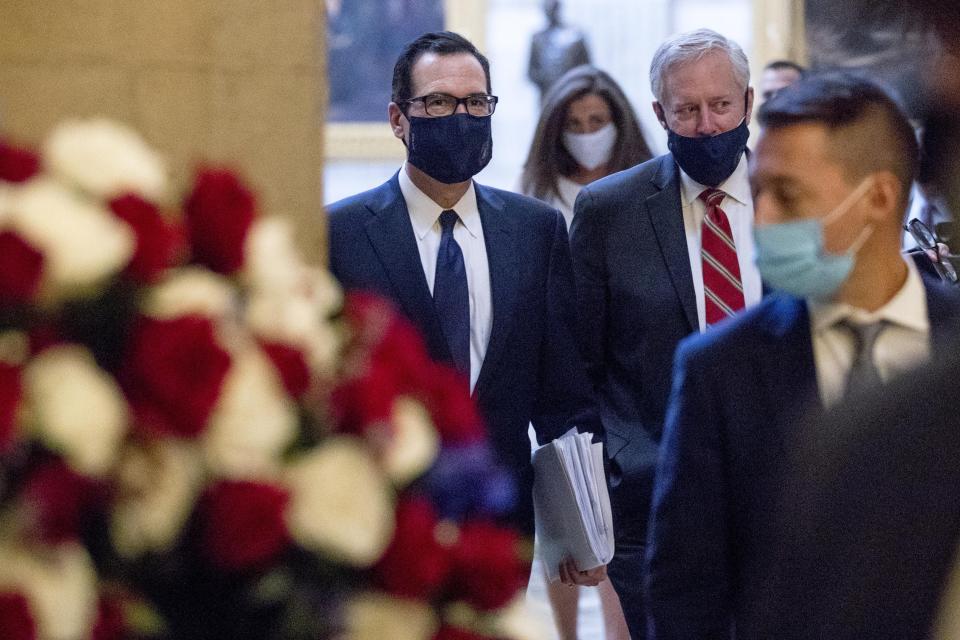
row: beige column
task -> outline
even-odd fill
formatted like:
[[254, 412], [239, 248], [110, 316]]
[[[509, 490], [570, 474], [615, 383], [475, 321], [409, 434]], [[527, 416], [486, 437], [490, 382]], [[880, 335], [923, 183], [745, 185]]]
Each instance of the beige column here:
[[753, 0], [754, 41], [751, 62], [751, 76], [758, 79], [766, 62], [777, 59], [787, 59], [806, 65], [806, 55], [804, 17], [804, 0]]
[[323, 259], [325, 230], [321, 213], [322, 121], [326, 97], [323, 0], [163, 0], [46, 0], [39, 2], [0, 0], [0, 130], [14, 141], [38, 143], [55, 123], [69, 117], [106, 116], [130, 124], [167, 155], [181, 189], [198, 163], [224, 164], [237, 168], [257, 192], [262, 212], [286, 215], [296, 223], [303, 250], [312, 258]]

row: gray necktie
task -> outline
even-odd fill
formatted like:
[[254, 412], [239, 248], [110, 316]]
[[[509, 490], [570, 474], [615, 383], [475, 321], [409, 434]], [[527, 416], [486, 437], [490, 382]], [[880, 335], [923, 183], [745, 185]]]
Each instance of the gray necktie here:
[[859, 324], [846, 319], [837, 324], [846, 328], [852, 336], [854, 341], [853, 361], [847, 376], [845, 394], [861, 393], [866, 390], [881, 384], [882, 380], [873, 357], [873, 352], [876, 341], [882, 331], [886, 326], [883, 320], [869, 324]]

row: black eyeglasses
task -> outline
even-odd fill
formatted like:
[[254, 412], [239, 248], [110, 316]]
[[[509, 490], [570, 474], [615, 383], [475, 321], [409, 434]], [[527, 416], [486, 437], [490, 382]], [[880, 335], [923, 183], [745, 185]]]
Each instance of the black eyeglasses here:
[[935, 252], [936, 260], [931, 258], [934, 267], [942, 280], [952, 284], [958, 284], [958, 273], [949, 259], [940, 254], [937, 235], [924, 223], [920, 219], [913, 218], [903, 228], [910, 232], [919, 247], [925, 251]]
[[479, 117], [485, 117], [493, 114], [498, 100], [497, 96], [485, 94], [472, 94], [462, 98], [458, 98], [444, 93], [433, 93], [399, 102], [400, 104], [408, 107], [415, 103], [422, 103], [424, 111], [429, 117], [444, 117], [454, 114], [460, 104], [464, 105], [467, 112], [471, 115]]

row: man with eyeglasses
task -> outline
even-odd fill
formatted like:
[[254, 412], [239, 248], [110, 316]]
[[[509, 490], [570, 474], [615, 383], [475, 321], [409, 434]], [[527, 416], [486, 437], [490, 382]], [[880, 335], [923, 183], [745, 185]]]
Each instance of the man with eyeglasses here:
[[[560, 212], [538, 201], [475, 183], [472, 178], [490, 161], [492, 151], [491, 118], [498, 100], [491, 93], [488, 61], [470, 42], [454, 32], [427, 33], [408, 44], [395, 64], [388, 116], [394, 134], [407, 148], [407, 159], [397, 174], [383, 185], [329, 206], [330, 268], [346, 289], [368, 290], [390, 298], [421, 331], [433, 357], [451, 364], [463, 375], [484, 418], [498, 461], [510, 469], [518, 482], [518, 503], [510, 518], [528, 532], [532, 531], [532, 473], [527, 427], [532, 422], [541, 444], [562, 434], [575, 424], [583, 430], [595, 430], [591, 399], [575, 336], [574, 285], [565, 224]], [[595, 585], [606, 573], [601, 569], [574, 573], [570, 581]]]

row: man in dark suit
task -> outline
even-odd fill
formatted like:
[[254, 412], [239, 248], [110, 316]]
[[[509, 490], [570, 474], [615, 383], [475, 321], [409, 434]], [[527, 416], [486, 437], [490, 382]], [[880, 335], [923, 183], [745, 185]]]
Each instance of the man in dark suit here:
[[780, 637], [756, 632], [752, 586], [772, 571], [758, 552], [760, 538], [771, 523], [764, 495], [774, 481], [798, 420], [807, 412], [835, 404], [847, 393], [862, 393], [940, 354], [952, 342], [954, 319], [960, 307], [954, 292], [938, 280], [922, 276], [912, 260], [900, 255], [900, 230], [918, 158], [917, 142], [906, 116], [880, 86], [850, 74], [827, 74], [807, 79], [774, 95], [760, 110], [761, 133], [752, 169], [758, 266], [765, 282], [779, 291], [754, 308], [703, 335], [684, 341], [678, 350], [673, 391], [664, 430], [654, 490], [647, 568], [651, 636], [656, 639]]
[[[777, 498], [762, 551], [772, 569], [766, 579], [758, 582], [752, 600], [759, 635], [780, 640], [827, 638], [834, 640], [954, 640], [960, 637], [960, 576], [957, 551], [960, 546], [960, 510], [958, 506], [960, 443], [960, 342], [937, 350], [941, 360], [866, 396], [851, 397], [821, 419], [807, 421], [799, 430], [781, 478], [772, 489]], [[926, 78], [928, 107], [924, 119], [923, 160], [938, 192], [945, 194], [952, 211], [960, 211], [960, 79], [960, 5], [953, 0], [861, 0], [855, 4], [867, 23], [888, 19], [908, 39], [916, 31], [903, 29], [903, 20], [938, 37], [942, 48]]]
[[656, 115], [668, 133], [670, 153], [586, 186], [577, 199], [571, 233], [572, 251], [588, 369], [597, 395], [607, 440], [617, 554], [607, 569], [621, 600], [633, 640], [645, 638], [645, 615], [642, 593], [642, 570], [654, 466], [670, 384], [674, 350], [682, 338], [760, 300], [763, 287], [753, 262], [751, 228], [753, 215], [745, 149], [753, 99], [748, 62], [740, 46], [715, 32], [701, 29], [664, 42], [653, 57], [650, 73]]
[[[466, 40], [453, 32], [428, 33], [408, 44], [395, 66], [389, 117], [394, 133], [408, 148], [408, 159], [399, 172], [385, 184], [329, 206], [330, 268], [346, 289], [370, 290], [391, 299], [423, 333], [432, 357], [455, 365], [469, 384], [488, 429], [496, 455], [518, 479], [519, 503], [513, 519], [527, 531], [532, 531], [532, 472], [527, 427], [532, 422], [541, 443], [560, 435], [574, 425], [591, 430], [592, 401], [575, 337], [574, 285], [564, 220], [558, 211], [532, 199], [477, 184], [471, 179], [489, 162], [492, 146], [489, 121], [498, 98], [491, 95], [488, 61]], [[583, 576], [584, 584], [595, 584], [603, 569]]]

